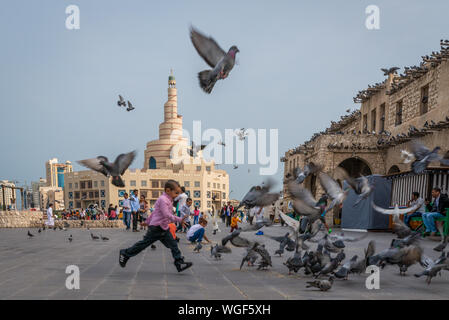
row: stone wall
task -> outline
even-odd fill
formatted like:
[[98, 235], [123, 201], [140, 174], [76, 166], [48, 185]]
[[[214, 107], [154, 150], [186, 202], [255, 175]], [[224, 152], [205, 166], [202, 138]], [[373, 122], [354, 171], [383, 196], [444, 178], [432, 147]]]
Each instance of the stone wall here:
[[[43, 213], [39, 211], [0, 211], [0, 228], [35, 228], [42, 227], [45, 221], [43, 218]], [[64, 223], [68, 224], [70, 229], [71, 227], [78, 228], [82, 227], [97, 228], [123, 228], [125, 227], [122, 220], [116, 220], [112, 221], [106, 220], [94, 220], [96, 221], [89, 220], [83, 221], [83, 226], [81, 226], [82, 220], [55, 220], [55, 226], [60, 227], [58, 226], [64, 227]]]

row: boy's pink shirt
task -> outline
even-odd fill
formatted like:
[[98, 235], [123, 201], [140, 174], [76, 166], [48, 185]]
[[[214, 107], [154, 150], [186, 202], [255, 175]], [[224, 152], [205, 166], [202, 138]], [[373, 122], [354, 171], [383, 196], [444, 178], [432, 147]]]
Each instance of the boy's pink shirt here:
[[173, 214], [173, 200], [168, 194], [164, 192], [158, 199], [155, 204], [153, 213], [147, 218], [146, 223], [150, 226], [159, 226], [166, 231], [169, 227], [169, 223], [176, 222], [181, 222], [182, 218], [178, 217]]

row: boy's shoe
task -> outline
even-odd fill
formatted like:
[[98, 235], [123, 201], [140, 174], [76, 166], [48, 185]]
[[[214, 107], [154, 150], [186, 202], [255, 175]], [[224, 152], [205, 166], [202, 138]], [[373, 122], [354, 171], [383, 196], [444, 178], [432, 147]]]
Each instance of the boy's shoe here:
[[175, 237], [177, 238], [175, 239], [179, 244], [180, 238], [179, 237]]
[[123, 248], [121, 251], [120, 249], [119, 262], [120, 266], [124, 268], [125, 267], [127, 262], [129, 259], [129, 257], [125, 256], [124, 253], [125, 250]]
[[175, 265], [177, 269], [178, 272], [181, 272], [189, 268], [194, 264], [190, 262], [184, 262], [184, 259], [180, 259], [180, 260], [175, 261]]

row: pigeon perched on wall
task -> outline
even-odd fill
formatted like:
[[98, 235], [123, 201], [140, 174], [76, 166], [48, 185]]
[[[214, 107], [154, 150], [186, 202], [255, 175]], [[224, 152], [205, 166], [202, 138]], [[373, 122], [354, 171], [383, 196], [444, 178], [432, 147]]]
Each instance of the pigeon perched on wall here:
[[76, 161], [81, 165], [93, 170], [101, 173], [107, 177], [112, 175], [112, 184], [118, 187], [125, 187], [124, 183], [120, 176], [126, 171], [133, 161], [136, 155], [136, 150], [125, 154], [121, 154], [115, 159], [114, 163], [109, 162], [108, 158], [104, 156], [100, 156], [96, 158]]
[[230, 48], [227, 53], [220, 47], [212, 37], [207, 37], [201, 33], [192, 26], [190, 30], [190, 37], [193, 44], [199, 55], [204, 59], [207, 64], [213, 68], [212, 70], [202, 70], [198, 75], [200, 86], [206, 93], [210, 94], [215, 84], [218, 80], [227, 78], [235, 63], [236, 54], [240, 50], [234, 45]]
[[388, 76], [390, 74], [395, 74], [398, 72], [396, 71], [400, 69], [399, 67], [393, 67], [389, 68], [381, 68], [381, 71], [384, 72], [384, 76]]
[[126, 107], [126, 103], [122, 96], [120, 94], [119, 97], [119, 101], [118, 99], [117, 104], [120, 108], [120, 106], [122, 107]]

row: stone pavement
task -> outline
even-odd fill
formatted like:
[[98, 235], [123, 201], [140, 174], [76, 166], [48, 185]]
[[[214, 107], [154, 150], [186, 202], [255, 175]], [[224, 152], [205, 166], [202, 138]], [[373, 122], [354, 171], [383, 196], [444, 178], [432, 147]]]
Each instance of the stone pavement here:
[[[37, 229], [29, 229], [36, 236], [28, 240], [27, 229], [0, 229], [0, 299], [222, 299], [449, 299], [449, 271], [443, 271], [442, 276], [434, 278], [430, 285], [426, 284], [425, 277], [416, 278], [412, 275], [422, 269], [419, 265], [412, 266], [404, 277], [400, 276], [397, 266], [387, 266], [380, 274], [380, 290], [367, 290], [365, 284], [366, 274], [349, 276], [349, 280], [336, 280], [331, 290], [327, 292], [320, 292], [313, 288], [306, 289], [306, 282], [312, 278], [304, 275], [302, 270], [289, 276], [287, 269], [282, 263], [293, 254], [287, 251], [282, 257], [272, 256], [273, 266], [267, 272], [245, 265], [239, 271], [239, 264], [246, 249], [232, 247], [232, 254], [223, 254], [221, 260], [216, 260], [210, 256], [210, 245], [205, 245], [200, 253], [194, 253], [184, 234], [180, 233], [180, 248], [187, 261], [193, 261], [193, 267], [181, 273], [176, 271], [170, 251], [157, 241], [155, 251], [149, 248], [130, 260], [124, 269], [118, 265], [118, 249], [130, 246], [142, 238], [144, 232], [134, 233], [120, 229], [70, 229], [66, 231], [47, 230], [38, 235]], [[376, 241], [376, 253], [387, 247], [394, 235], [387, 233], [378, 233], [370, 232], [368, 237], [356, 243], [347, 243], [346, 260], [356, 254], [363, 256], [363, 249], [372, 238]], [[68, 276], [65, 272], [67, 265], [77, 265], [80, 270], [80, 290], [68, 290], [65, 285]], [[271, 255], [279, 247], [278, 243], [264, 236], [258, 236], [253, 232], [243, 232], [242, 236], [264, 242]], [[420, 242], [427, 255], [435, 259], [439, 254], [432, 249], [437, 243], [426, 239]], [[266, 235], [283, 235], [289, 228], [277, 225], [263, 228]], [[217, 242], [229, 231], [220, 222], [221, 234], [211, 235], [211, 226], [207, 226], [207, 233], [213, 242]], [[91, 241], [90, 232], [110, 237], [110, 242]], [[71, 244], [67, 239], [71, 233], [74, 239]], [[359, 235], [354, 232], [346, 232], [347, 235]], [[316, 248], [316, 244], [311, 244], [312, 249]]]

